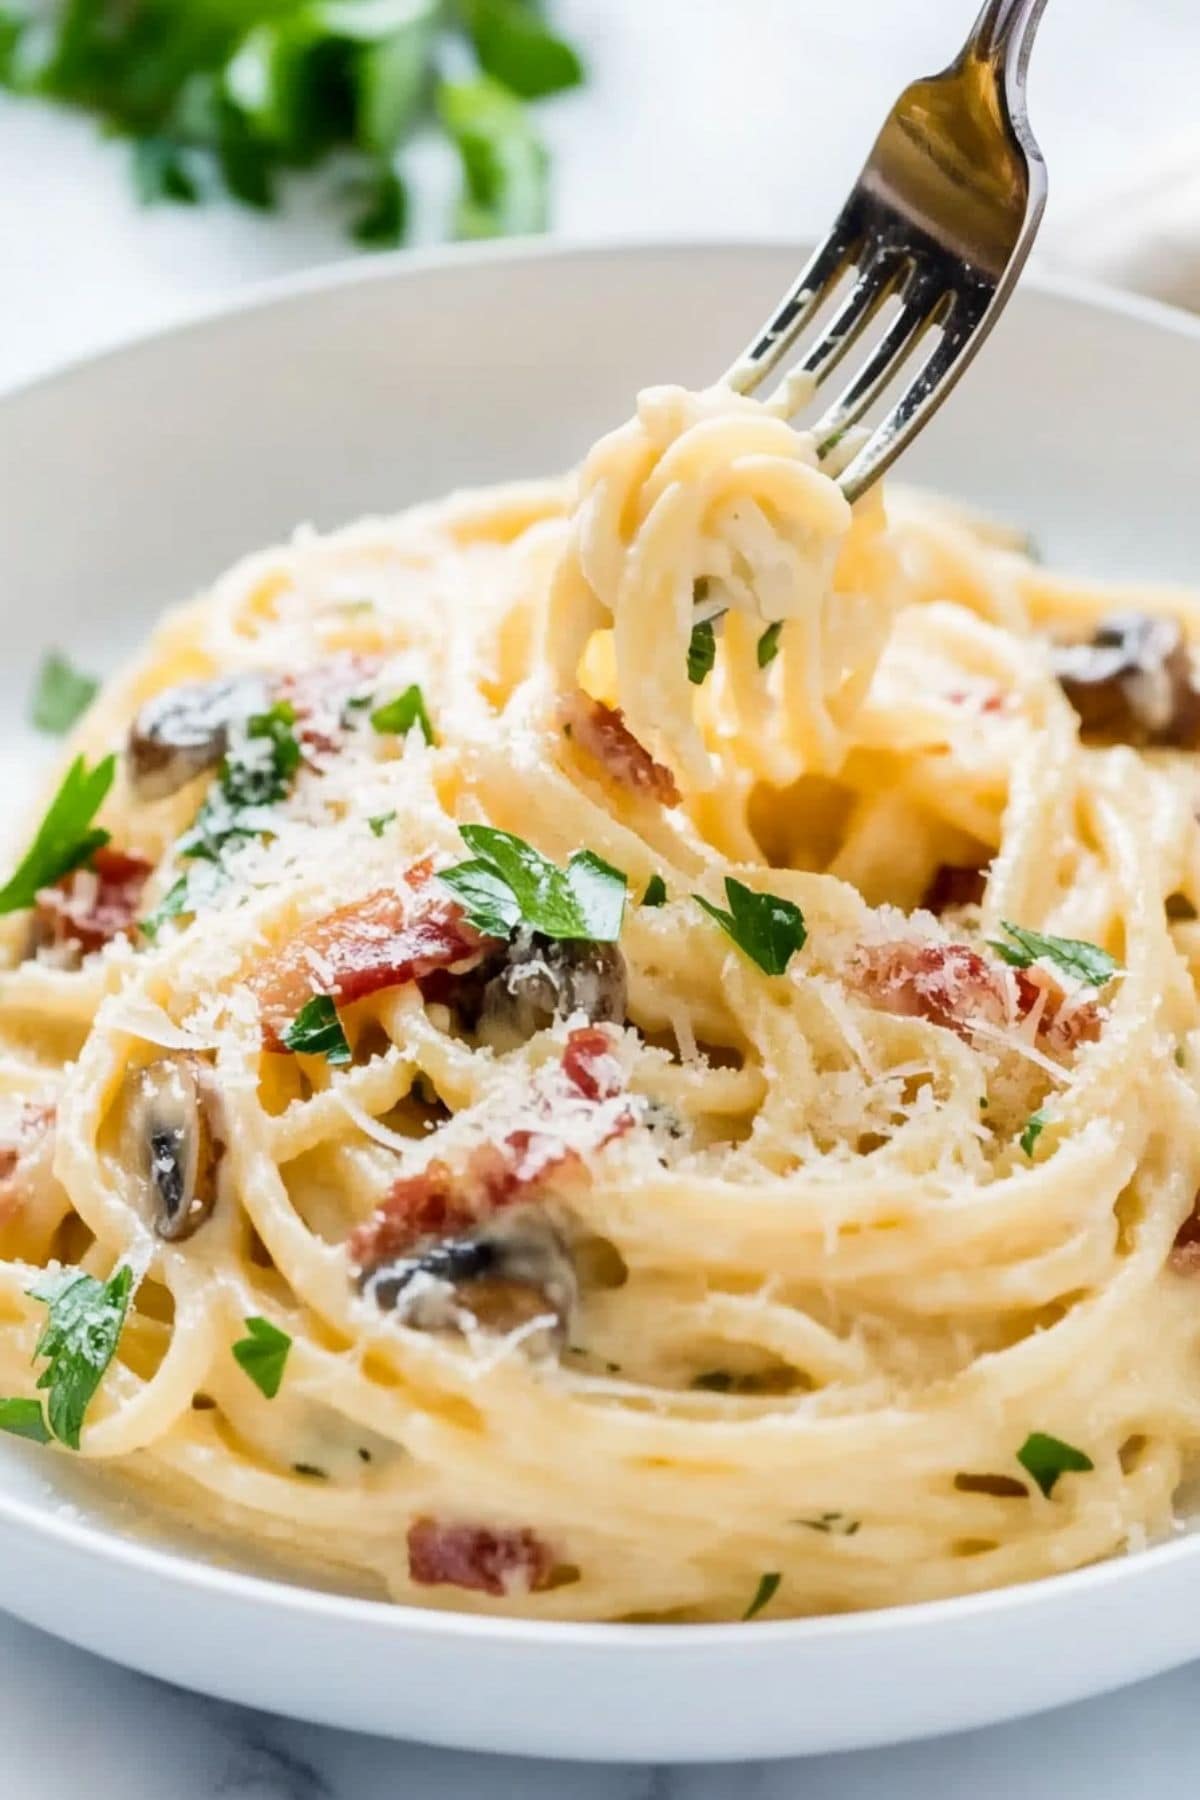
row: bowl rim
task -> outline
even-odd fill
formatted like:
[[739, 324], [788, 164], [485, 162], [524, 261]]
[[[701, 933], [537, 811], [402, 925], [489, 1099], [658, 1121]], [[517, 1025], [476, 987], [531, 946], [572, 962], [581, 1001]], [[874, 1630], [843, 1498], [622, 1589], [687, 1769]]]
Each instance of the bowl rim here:
[[[1047, 1612], [1075, 1595], [1100, 1595], [1114, 1583], [1157, 1578], [1200, 1553], [1200, 1531], [1094, 1564], [1000, 1588], [837, 1615], [684, 1624], [541, 1620], [459, 1612], [334, 1592], [289, 1579], [228, 1568], [187, 1551], [145, 1543], [96, 1521], [50, 1510], [0, 1489], [0, 1524], [73, 1554], [165, 1584], [252, 1608], [268, 1606], [288, 1615], [389, 1635], [472, 1640], [524, 1650], [569, 1648], [605, 1654], [639, 1648], [660, 1658], [726, 1648], [740, 1650], [861, 1639], [920, 1630], [966, 1628], [983, 1617], [1012, 1611]], [[806, 240], [788, 235], [704, 236], [664, 239], [617, 234], [577, 239], [531, 238], [394, 251], [360, 259], [349, 257], [250, 283], [175, 312], [160, 326], [119, 334], [94, 348], [0, 384], [0, 408], [149, 351], [168, 347], [246, 317], [342, 290], [447, 273], [471, 274], [494, 266], [715, 256], [795, 253], [798, 268], [807, 251]], [[1035, 263], [1020, 286], [1073, 308], [1123, 318], [1136, 326], [1200, 341], [1200, 318], [1161, 302]]]

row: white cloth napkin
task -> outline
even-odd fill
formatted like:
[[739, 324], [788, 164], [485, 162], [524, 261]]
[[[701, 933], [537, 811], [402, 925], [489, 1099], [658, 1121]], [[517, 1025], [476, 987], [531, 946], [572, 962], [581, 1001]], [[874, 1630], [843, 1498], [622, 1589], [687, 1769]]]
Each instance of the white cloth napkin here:
[[1047, 230], [1039, 246], [1046, 266], [1073, 272], [1119, 287], [1133, 289], [1173, 305], [1200, 310], [1200, 132], [1176, 141], [1121, 187], [1082, 213], [1057, 226], [1048, 217]]

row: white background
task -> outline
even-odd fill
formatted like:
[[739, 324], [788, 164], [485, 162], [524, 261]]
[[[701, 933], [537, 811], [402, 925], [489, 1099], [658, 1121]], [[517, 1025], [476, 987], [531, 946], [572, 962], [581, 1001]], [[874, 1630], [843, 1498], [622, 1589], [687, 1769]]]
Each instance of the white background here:
[[[1096, 1800], [1143, 1791], [1160, 1800], [1193, 1800], [1200, 1788], [1200, 1671], [1184, 1671], [1120, 1697], [1015, 1726], [927, 1746], [739, 1771], [591, 1770], [498, 1762], [393, 1746], [260, 1719], [107, 1668], [19, 1626], [0, 1624], [0, 1795], [25, 1800], [372, 1800], [575, 1800], [914, 1800], [943, 1795], [983, 1800]], [[786, 238], [818, 229], [831, 212], [901, 81], [947, 61], [968, 24], [973, 0], [561, 0], [557, 13], [588, 48], [593, 77], [585, 94], [548, 105], [543, 116], [557, 156], [556, 229], [569, 237], [766, 234]], [[21, 378], [85, 350], [193, 310], [241, 284], [346, 254], [344, 242], [311, 190], [293, 193], [285, 220], [269, 222], [236, 210], [142, 212], [129, 197], [122, 149], [101, 142], [89, 122], [6, 101], [0, 104], [0, 382]], [[1200, 86], [1200, 7], [1195, 0], [1051, 0], [1032, 69], [1031, 104], [1053, 177], [1044, 251], [1135, 167], [1191, 132]], [[412, 163], [422, 191], [417, 236], [435, 236], [452, 175], [437, 146], [418, 146]], [[715, 367], [737, 347], [716, 344]]]

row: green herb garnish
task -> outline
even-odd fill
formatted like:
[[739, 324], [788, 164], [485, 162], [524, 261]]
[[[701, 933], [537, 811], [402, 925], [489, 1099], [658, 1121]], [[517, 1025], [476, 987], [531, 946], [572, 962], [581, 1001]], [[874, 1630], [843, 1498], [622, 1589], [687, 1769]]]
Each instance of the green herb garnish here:
[[743, 1621], [750, 1621], [767, 1606], [779, 1588], [782, 1575], [778, 1572], [768, 1572], [761, 1576], [755, 1593], [743, 1616]]
[[59, 652], [50, 652], [45, 656], [39, 669], [30, 709], [30, 721], [36, 729], [50, 735], [62, 735], [70, 729], [91, 703], [98, 689], [98, 681], [78, 670]]
[[48, 1390], [47, 1411], [50, 1430], [59, 1441], [78, 1451], [84, 1416], [114, 1355], [127, 1314], [133, 1283], [132, 1268], [123, 1264], [105, 1283], [76, 1268], [48, 1275], [28, 1292], [49, 1307], [48, 1317], [33, 1354], [48, 1361], [36, 1384], [39, 1390]]
[[292, 1023], [282, 1035], [282, 1040], [289, 1050], [300, 1054], [323, 1055], [328, 1063], [334, 1066], [348, 1065], [351, 1061], [351, 1051], [332, 998], [327, 995], [316, 995], [306, 1002]]
[[757, 661], [760, 669], [765, 668], [771, 664], [778, 654], [780, 637], [784, 622], [780, 620], [769, 625], [759, 638], [757, 645]]
[[415, 726], [419, 726], [427, 744], [434, 745], [436, 739], [421, 687], [413, 683], [399, 697], [371, 711], [371, 724], [377, 733], [405, 735]]
[[861, 1521], [850, 1517], [840, 1512], [825, 1512], [814, 1517], [796, 1518], [793, 1523], [821, 1534], [827, 1535], [854, 1536], [861, 1528]]
[[289, 1335], [263, 1317], [255, 1316], [244, 1319], [248, 1335], [232, 1344], [232, 1354], [239, 1365], [267, 1399], [274, 1399], [279, 1391], [292, 1342]]
[[37, 1399], [3, 1398], [0, 1402], [0, 1430], [40, 1444], [51, 1442], [51, 1434], [46, 1425], [41, 1403]]
[[1044, 1110], [1039, 1110], [1029, 1117], [1019, 1138], [1020, 1147], [1027, 1157], [1032, 1157], [1036, 1143], [1049, 1120]]
[[730, 911], [723, 910], [697, 893], [693, 897], [750, 959], [768, 975], [780, 975], [784, 973], [793, 954], [803, 947], [808, 935], [801, 909], [789, 900], [750, 889], [732, 877], [725, 877], [725, 888]]
[[367, 821], [373, 835], [377, 838], [381, 838], [387, 825], [398, 817], [394, 809], [386, 813], [369, 817]]
[[693, 685], [702, 685], [715, 664], [716, 646], [714, 623], [710, 620], [697, 623], [692, 629], [687, 656], [688, 678]]
[[295, 1474], [307, 1478], [324, 1480], [328, 1478], [328, 1472], [319, 1466], [303, 1462], [297, 1462], [292, 1465], [292, 1469]]
[[1049, 1497], [1060, 1476], [1068, 1472], [1091, 1472], [1095, 1464], [1085, 1453], [1050, 1435], [1039, 1433], [1031, 1433], [1017, 1454], [1017, 1459], [1036, 1483], [1044, 1495]]
[[139, 922], [139, 929], [146, 938], [153, 940], [166, 920], [185, 914], [193, 914], [212, 902], [228, 882], [228, 877], [218, 864], [202, 860], [190, 865], [185, 874], [179, 877], [151, 913]]
[[73, 762], [46, 813], [28, 852], [8, 882], [0, 890], [0, 915], [34, 906], [38, 890], [53, 884], [88, 861], [96, 850], [109, 843], [109, 832], [92, 827], [92, 821], [112, 785], [117, 760], [111, 754], [89, 771], [82, 755]]
[[650, 878], [640, 904], [644, 906], [655, 908], [663, 906], [668, 898], [666, 885], [662, 876], [657, 873]]
[[[0, 83], [17, 92], [85, 108], [131, 145], [135, 188], [143, 203], [195, 204], [219, 189], [260, 211], [277, 206], [281, 174], [336, 158], [350, 207], [346, 223], [361, 243], [384, 246], [403, 241], [410, 211], [399, 153], [430, 120], [439, 121], [463, 159], [464, 191], [458, 226], [464, 235], [542, 228], [545, 222], [547, 157], [524, 103], [577, 85], [584, 75], [577, 52], [544, 24], [535, 0], [281, 0], [141, 0], [125, 6], [105, 0], [22, 1], [0, 7]], [[480, 73], [456, 86], [438, 85], [439, 69], [464, 64]]]
[[1042, 957], [1067, 974], [1093, 986], [1103, 986], [1121, 967], [1111, 955], [1098, 946], [1087, 941], [1062, 938], [1037, 932], [1002, 920], [1002, 928], [1014, 941], [1013, 945], [994, 939], [988, 942], [1009, 965], [1022, 969], [1027, 968]]
[[507, 938], [522, 922], [554, 939], [614, 942], [620, 935], [626, 898], [627, 878], [589, 850], [573, 853], [563, 871], [517, 836], [487, 825], [461, 825], [461, 838], [475, 854], [472, 860], [442, 871], [438, 878], [457, 895], [474, 927], [488, 936]]

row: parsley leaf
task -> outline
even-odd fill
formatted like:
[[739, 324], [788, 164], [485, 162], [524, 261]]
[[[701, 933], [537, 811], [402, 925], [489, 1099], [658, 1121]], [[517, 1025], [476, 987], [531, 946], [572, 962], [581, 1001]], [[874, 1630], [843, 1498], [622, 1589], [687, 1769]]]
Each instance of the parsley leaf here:
[[1095, 1466], [1091, 1458], [1083, 1452], [1052, 1436], [1036, 1432], [1029, 1435], [1017, 1455], [1017, 1459], [1034, 1480], [1044, 1495], [1049, 1497], [1060, 1476], [1067, 1472], [1091, 1472]]
[[234, 1358], [267, 1399], [274, 1399], [279, 1392], [292, 1342], [289, 1335], [263, 1317], [253, 1316], [244, 1320], [248, 1336], [236, 1341], [231, 1347]]
[[742, 1617], [744, 1622], [752, 1619], [767, 1606], [779, 1588], [782, 1578], [780, 1572], [768, 1572], [761, 1576], [755, 1594]]
[[1064, 972], [1094, 986], [1102, 986], [1120, 971], [1120, 966], [1110, 954], [1088, 941], [1062, 938], [1037, 932], [1002, 919], [1002, 928], [1015, 942], [1011, 945], [999, 940], [989, 940], [989, 945], [1011, 966], [1022, 969], [1027, 968], [1042, 957]]
[[122, 1264], [106, 1283], [76, 1268], [49, 1275], [29, 1290], [31, 1296], [46, 1303], [50, 1312], [33, 1354], [48, 1361], [37, 1383], [38, 1390], [48, 1390], [47, 1412], [50, 1430], [63, 1444], [78, 1451], [84, 1416], [115, 1353], [128, 1310], [133, 1281], [132, 1268]]
[[668, 896], [664, 878], [657, 873], [650, 878], [641, 902], [642, 906], [653, 907], [662, 907], [667, 901]]
[[1036, 1143], [1049, 1120], [1044, 1110], [1039, 1110], [1028, 1118], [1019, 1140], [1021, 1148], [1027, 1157], [1032, 1157]]
[[779, 652], [779, 641], [783, 626], [783, 620], [770, 624], [759, 638], [757, 645], [757, 661], [760, 669], [765, 668], [773, 662]]
[[322, 994], [313, 997], [303, 1006], [292, 1023], [283, 1034], [282, 1042], [293, 1052], [312, 1055], [323, 1055], [328, 1063], [334, 1066], [348, 1065], [351, 1061], [351, 1051], [334, 1002], [330, 996]]
[[563, 871], [519, 837], [488, 825], [463, 825], [459, 833], [475, 855], [472, 860], [440, 872], [439, 879], [454, 892], [466, 908], [469, 921], [488, 936], [507, 937], [523, 921], [550, 938], [612, 943], [619, 937], [626, 902], [627, 878], [591, 851], [576, 851]]
[[466, 83], [442, 83], [438, 95], [438, 116], [460, 154], [464, 188], [457, 215], [457, 236], [473, 239], [542, 232], [546, 226], [548, 210], [548, 156], [521, 103], [503, 84], [486, 75]]
[[0, 1430], [43, 1445], [51, 1441], [51, 1435], [46, 1425], [41, 1404], [37, 1399], [3, 1398], [0, 1402]]
[[100, 685], [95, 679], [74, 668], [67, 658], [56, 652], [50, 652], [44, 658], [40, 667], [30, 709], [30, 721], [37, 730], [52, 735], [63, 735], [89, 707]]
[[388, 824], [395, 820], [397, 813], [393, 810], [383, 814], [368, 817], [367, 822], [374, 836], [380, 838]]
[[152, 941], [166, 921], [184, 914], [192, 914], [211, 903], [227, 884], [229, 878], [217, 863], [202, 860], [193, 863], [166, 893], [155, 908], [138, 923], [143, 935]]
[[574, 48], [549, 30], [528, 0], [469, 0], [466, 11], [472, 38], [482, 68], [524, 99], [537, 99], [579, 85], [584, 77], [583, 66]]
[[116, 759], [111, 754], [89, 771], [82, 755], [73, 762], [46, 813], [32, 843], [21, 864], [0, 891], [0, 915], [33, 906], [39, 890], [52, 884], [88, 861], [95, 851], [109, 842], [109, 832], [91, 827], [91, 822], [110, 789], [115, 775]]
[[408, 194], [405, 182], [396, 170], [385, 164], [373, 174], [363, 186], [361, 209], [352, 225], [352, 234], [358, 243], [371, 248], [393, 248], [403, 244], [406, 234], [408, 215]]
[[371, 711], [371, 723], [376, 733], [405, 735], [415, 726], [419, 726], [427, 744], [434, 745], [436, 739], [421, 687], [413, 683], [398, 697]]
[[800, 908], [787, 899], [751, 890], [732, 877], [725, 877], [725, 888], [730, 910], [726, 911], [698, 894], [692, 896], [750, 959], [768, 975], [784, 974], [793, 954], [802, 948], [807, 938], [807, 928]]
[[687, 656], [688, 678], [693, 685], [702, 685], [715, 664], [716, 644], [714, 625], [710, 619], [696, 624], [692, 630]]

